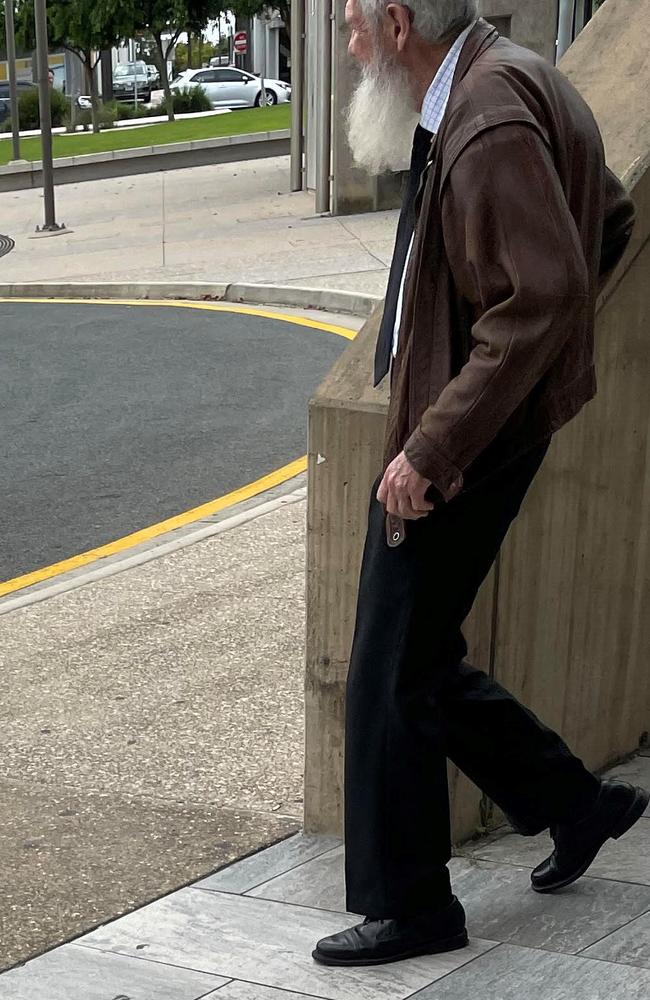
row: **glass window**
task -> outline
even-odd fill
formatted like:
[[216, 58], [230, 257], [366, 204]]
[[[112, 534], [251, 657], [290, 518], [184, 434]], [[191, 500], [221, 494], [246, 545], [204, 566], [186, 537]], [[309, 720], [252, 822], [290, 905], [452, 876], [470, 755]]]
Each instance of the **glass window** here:
[[219, 82], [240, 82], [247, 78], [239, 71], [231, 69], [221, 69], [216, 71], [215, 75]]
[[121, 63], [116, 66], [113, 73], [113, 78], [118, 79], [130, 76], [138, 75], [147, 76], [146, 64], [142, 62], [136, 63]]

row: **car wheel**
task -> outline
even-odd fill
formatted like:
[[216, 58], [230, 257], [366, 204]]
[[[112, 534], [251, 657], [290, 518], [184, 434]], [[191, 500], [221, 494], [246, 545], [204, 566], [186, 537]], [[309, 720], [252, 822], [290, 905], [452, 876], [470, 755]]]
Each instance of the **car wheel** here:
[[[266, 95], [266, 106], [272, 106], [276, 105], [278, 101], [277, 94], [273, 91], [265, 87]], [[261, 106], [261, 93], [256, 96], [255, 105], [257, 107]]]

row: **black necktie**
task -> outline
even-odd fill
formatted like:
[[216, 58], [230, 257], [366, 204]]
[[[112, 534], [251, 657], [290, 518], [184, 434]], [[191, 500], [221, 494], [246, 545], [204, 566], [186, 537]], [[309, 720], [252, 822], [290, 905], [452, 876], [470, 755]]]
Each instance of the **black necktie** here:
[[393, 337], [399, 292], [415, 223], [414, 203], [421, 176], [427, 161], [433, 136], [430, 132], [417, 125], [414, 135], [409, 177], [402, 204], [386, 295], [383, 316], [378, 336], [375, 356], [374, 377], [374, 386], [378, 385], [387, 373], [390, 367]]

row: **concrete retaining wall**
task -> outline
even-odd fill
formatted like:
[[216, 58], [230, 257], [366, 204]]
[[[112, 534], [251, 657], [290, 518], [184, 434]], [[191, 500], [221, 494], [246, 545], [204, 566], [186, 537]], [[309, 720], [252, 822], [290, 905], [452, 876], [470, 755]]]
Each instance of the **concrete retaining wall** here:
[[[286, 155], [290, 152], [290, 130], [279, 130], [272, 132], [242, 135], [134, 148], [72, 157], [59, 157], [54, 160], [54, 180], [56, 185], [204, 165]], [[39, 160], [0, 167], [0, 192], [42, 187], [42, 166]]]

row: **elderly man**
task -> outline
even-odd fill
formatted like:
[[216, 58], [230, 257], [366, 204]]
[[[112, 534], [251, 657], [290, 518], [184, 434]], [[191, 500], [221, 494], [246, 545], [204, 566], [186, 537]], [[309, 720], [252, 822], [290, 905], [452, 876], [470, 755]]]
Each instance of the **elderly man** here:
[[594, 396], [593, 337], [596, 294], [625, 249], [633, 224], [633, 209], [618, 181], [606, 169], [600, 135], [589, 108], [563, 76], [540, 57], [511, 43], [478, 16], [476, 0], [410, 0], [408, 5], [377, 0], [347, 0], [346, 17], [351, 33], [349, 51], [362, 65], [362, 79], [350, 109], [350, 141], [358, 162], [373, 172], [400, 166], [412, 142], [410, 177], [404, 200], [375, 361], [375, 382], [392, 372], [383, 474], [372, 491], [347, 694], [346, 777], [346, 873], [348, 910], [367, 916], [363, 923], [318, 942], [313, 958], [330, 965], [367, 965], [460, 948], [467, 943], [464, 909], [450, 891], [450, 833], [446, 765], [448, 756], [506, 813], [517, 831], [530, 836], [550, 828], [556, 849], [532, 874], [533, 890], [550, 893], [582, 876], [604, 843], [625, 833], [642, 815], [650, 797], [643, 789], [594, 777], [555, 734], [486, 674], [467, 663], [461, 626], [549, 446], [550, 437]]

